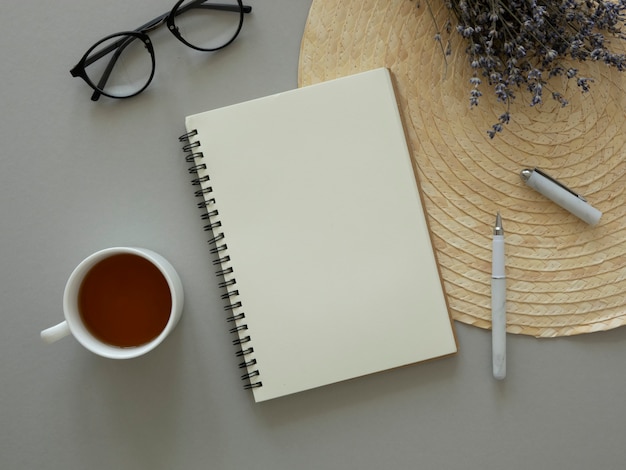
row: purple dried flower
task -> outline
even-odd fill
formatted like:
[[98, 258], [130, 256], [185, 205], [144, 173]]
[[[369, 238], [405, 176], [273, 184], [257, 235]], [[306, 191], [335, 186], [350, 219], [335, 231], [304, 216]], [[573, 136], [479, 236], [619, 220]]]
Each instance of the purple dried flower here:
[[[542, 103], [544, 87], [548, 90], [553, 98], [563, 106], [569, 103], [557, 90], [549, 90], [546, 80], [554, 76], [563, 76], [575, 80], [582, 92], [588, 92], [593, 78], [579, 77], [577, 69], [565, 65], [567, 60], [582, 61], [589, 60], [600, 61], [621, 71], [626, 70], [626, 54], [611, 52], [609, 39], [626, 40], [626, 0], [443, 0], [457, 21], [456, 30], [468, 43], [467, 52], [471, 68], [476, 72], [470, 80], [470, 108], [477, 105], [482, 94], [479, 88], [482, 84], [481, 75], [492, 86], [498, 100], [506, 105], [506, 111], [487, 133], [491, 137], [502, 131], [504, 125], [510, 121], [509, 107], [515, 97], [514, 88], [524, 87], [531, 92], [530, 107]], [[447, 21], [445, 27], [446, 32], [452, 31], [452, 23]], [[436, 38], [441, 41], [439, 29]]]
[[479, 99], [482, 95], [482, 93], [477, 89], [475, 88], [470, 91], [470, 107], [473, 107], [478, 105], [479, 101]]

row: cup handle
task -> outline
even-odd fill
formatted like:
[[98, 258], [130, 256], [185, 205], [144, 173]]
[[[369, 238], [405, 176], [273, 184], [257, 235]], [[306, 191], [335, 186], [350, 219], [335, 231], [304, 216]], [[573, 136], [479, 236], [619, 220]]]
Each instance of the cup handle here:
[[49, 344], [53, 343], [70, 334], [70, 330], [66, 320], [56, 325], [41, 331], [40, 335], [43, 341]]

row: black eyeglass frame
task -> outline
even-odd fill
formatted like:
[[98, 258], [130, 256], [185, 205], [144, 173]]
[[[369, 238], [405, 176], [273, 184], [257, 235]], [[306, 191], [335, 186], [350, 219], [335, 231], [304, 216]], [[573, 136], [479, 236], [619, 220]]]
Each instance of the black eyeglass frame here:
[[[239, 5], [219, 4], [202, 5], [206, 0], [196, 0], [178, 9], [187, 0], [179, 0], [170, 11], [159, 16], [132, 31], [124, 31], [112, 34], [103, 38], [90, 47], [80, 60], [70, 71], [71, 75], [83, 79], [94, 91], [91, 97], [91, 101], [96, 101], [103, 95], [111, 98], [122, 99], [133, 97], [145, 90], [151, 82], [154, 76], [156, 64], [154, 48], [147, 33], [156, 29], [166, 23], [169, 31], [181, 42], [187, 46], [196, 50], [208, 52], [217, 51], [231, 44], [239, 34], [243, 26], [244, 14], [251, 12], [252, 6], [243, 5], [242, 0], [236, 0]], [[193, 8], [203, 8], [215, 10], [239, 12], [239, 21], [238, 26], [232, 37], [222, 45], [212, 48], [203, 48], [190, 43], [184, 39], [175, 23], [175, 17]], [[151, 73], [143, 87], [129, 95], [119, 96], [108, 93], [103, 89], [118, 59], [125, 48], [136, 39], [141, 40], [151, 56]], [[117, 49], [109, 61], [102, 76], [96, 85], [86, 73], [86, 67], [115, 50]], [[95, 54], [91, 55], [94, 50], [103, 43], [111, 40], [120, 37], [119, 41], [115, 41]]]

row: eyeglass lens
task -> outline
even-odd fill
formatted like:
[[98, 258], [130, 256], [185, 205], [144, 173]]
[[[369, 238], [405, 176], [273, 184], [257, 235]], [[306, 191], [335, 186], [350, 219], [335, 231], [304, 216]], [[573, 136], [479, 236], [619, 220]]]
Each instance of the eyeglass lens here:
[[[120, 33], [104, 39], [92, 47], [86, 62], [85, 71], [91, 82], [100, 90], [111, 97], [124, 97], [131, 96], [144, 89], [150, 81], [153, 71], [152, 55], [142, 40], [135, 36]], [[91, 59], [98, 57], [92, 63]]]
[[[141, 38], [141, 34], [120, 33], [108, 37], [95, 44], [88, 53], [85, 62], [85, 72], [90, 82], [105, 95], [117, 98], [129, 97], [141, 92], [150, 83], [154, 70], [154, 55]], [[241, 2], [234, 0], [222, 0], [218, 2], [191, 0], [181, 3], [173, 13], [173, 22], [176, 29], [175, 35], [190, 47], [202, 50], [214, 50], [222, 48], [234, 40], [241, 28], [243, 12]]]
[[243, 11], [241, 3], [235, 0], [224, 0], [217, 2], [199, 2], [195, 0], [190, 0], [179, 5], [174, 16], [174, 23], [181, 38], [190, 46], [203, 50], [214, 50], [222, 48], [231, 42], [238, 34], [241, 27]]

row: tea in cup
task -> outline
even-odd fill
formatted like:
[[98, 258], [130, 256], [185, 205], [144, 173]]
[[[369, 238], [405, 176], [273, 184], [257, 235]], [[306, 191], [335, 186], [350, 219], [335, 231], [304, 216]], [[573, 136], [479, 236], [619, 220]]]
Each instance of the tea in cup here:
[[41, 332], [41, 337], [47, 342], [52, 343], [71, 333], [85, 348], [103, 357], [122, 359], [137, 357], [151, 351], [165, 339], [177, 324], [182, 313], [183, 297], [182, 283], [173, 266], [162, 256], [148, 249], [127, 247], [115, 247], [96, 252], [81, 262], [70, 275], [65, 288], [63, 300], [64, 321]]

